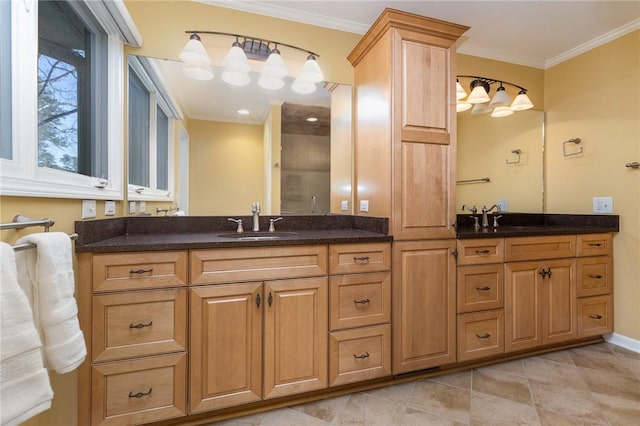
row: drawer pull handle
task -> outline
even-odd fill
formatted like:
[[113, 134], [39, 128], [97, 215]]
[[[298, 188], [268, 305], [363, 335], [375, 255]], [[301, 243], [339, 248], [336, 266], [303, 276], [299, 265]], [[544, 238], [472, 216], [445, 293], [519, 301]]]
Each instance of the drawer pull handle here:
[[364, 299], [360, 300], [354, 300], [354, 303], [357, 304], [366, 304], [370, 303], [370, 300], [368, 299]]
[[271, 292], [269, 292], [268, 296], [267, 301], [270, 307], [271, 306], [272, 306], [273, 301], [273, 297]]
[[258, 308], [259, 307], [260, 307], [261, 302], [261, 298], [259, 294], [257, 294], [255, 298], [255, 302]]
[[550, 278], [552, 276], [552, 272], [550, 268], [547, 270], [546, 270], [543, 268], [542, 270], [538, 272], [543, 278], [548, 277]]
[[152, 326], [153, 322], [154, 321], [151, 321], [147, 324], [139, 323], [134, 325], [132, 322], [129, 326], [129, 328], [136, 329], [141, 329], [145, 327], [148, 327]]
[[589, 243], [589, 246], [598, 247], [600, 247], [604, 245], [601, 243]]
[[477, 337], [481, 339], [487, 339], [492, 336], [488, 333], [483, 333], [485, 334], [481, 335], [476, 334], [476, 338]]
[[152, 267], [151, 269], [144, 269], [130, 270], [130, 274], [136, 274], [138, 275], [147, 273], [151, 273], [153, 271]]
[[148, 388], [150, 389], [145, 393], [144, 392], [140, 392], [133, 394], [130, 390], [129, 394], [129, 398], [140, 398], [151, 394], [152, 390], [152, 388]]
[[589, 277], [595, 279], [599, 279], [603, 278], [603, 276], [598, 274], [589, 274]]
[[484, 249], [482, 250], [475, 250], [476, 254], [480, 256], [485, 256], [490, 254], [490, 250]]
[[602, 316], [600, 315], [594, 314], [596, 315], [589, 315], [590, 318], [598, 320], [602, 319]]
[[363, 353], [365, 354], [359, 355], [355, 355], [354, 353], [353, 357], [357, 359], [365, 359], [369, 357], [370, 356], [368, 352]]
[[482, 286], [484, 287], [476, 287], [476, 290], [481, 291], [489, 291], [491, 288], [487, 286]]
[[354, 262], [357, 263], [368, 263], [370, 259], [368, 256], [362, 256], [360, 257], [353, 257]]

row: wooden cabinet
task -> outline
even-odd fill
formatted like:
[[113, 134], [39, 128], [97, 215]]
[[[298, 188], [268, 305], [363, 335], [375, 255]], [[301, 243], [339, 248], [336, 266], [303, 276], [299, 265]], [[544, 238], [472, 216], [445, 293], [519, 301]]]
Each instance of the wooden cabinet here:
[[457, 351], [458, 361], [468, 361], [504, 353], [504, 239], [498, 238], [464, 239], [457, 241], [457, 340], [458, 344]]
[[390, 228], [395, 240], [413, 240], [429, 238], [454, 238], [455, 206], [454, 200], [455, 178], [456, 101], [455, 94], [456, 63], [455, 56], [456, 40], [469, 28], [391, 9], [386, 9], [347, 58], [354, 67], [356, 105], [355, 136], [356, 204], [364, 200], [369, 202], [368, 212], [357, 213], [390, 218]]
[[80, 390], [79, 395], [79, 424], [104, 425], [125, 425], [147, 423], [186, 415], [187, 327], [187, 251], [161, 251], [111, 254], [82, 254], [78, 256], [78, 281], [79, 317], [88, 347], [89, 358], [79, 369]]
[[309, 391], [327, 388], [327, 351], [328, 313], [327, 246], [301, 246], [198, 250], [191, 251], [192, 282], [198, 285], [191, 288], [190, 345], [190, 413], [196, 413]]
[[333, 245], [329, 246], [330, 258], [330, 294], [329, 317], [330, 328], [329, 341], [329, 385], [334, 386], [382, 377], [391, 375], [391, 247], [390, 243], [363, 243]]
[[393, 374], [398, 374], [456, 362], [456, 273], [454, 256], [455, 240], [400, 242], [394, 244], [393, 264]]

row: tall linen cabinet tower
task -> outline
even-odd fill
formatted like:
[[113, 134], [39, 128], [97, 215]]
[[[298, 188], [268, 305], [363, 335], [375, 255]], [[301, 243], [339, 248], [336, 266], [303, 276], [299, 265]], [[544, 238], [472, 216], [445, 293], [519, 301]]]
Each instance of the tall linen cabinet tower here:
[[455, 257], [455, 194], [456, 100], [455, 94], [456, 64], [456, 40], [469, 28], [463, 26], [390, 9], [386, 9], [347, 58], [354, 67], [356, 108], [355, 115], [355, 152], [354, 171], [357, 214], [389, 218], [391, 231], [394, 238], [392, 271], [393, 337], [392, 363], [394, 375], [456, 362]]

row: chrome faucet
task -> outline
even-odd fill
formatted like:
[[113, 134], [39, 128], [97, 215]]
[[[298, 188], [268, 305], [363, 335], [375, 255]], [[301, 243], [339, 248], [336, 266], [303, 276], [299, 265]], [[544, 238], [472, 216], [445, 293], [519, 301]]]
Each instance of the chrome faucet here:
[[475, 216], [477, 213], [477, 208], [474, 206], [470, 208], [468, 206], [464, 205], [462, 207], [462, 211], [467, 210], [471, 212], [471, 217], [474, 221], [474, 229], [477, 231], [480, 227], [477, 216]]
[[489, 227], [488, 214], [490, 212], [495, 209], [496, 209], [497, 212], [501, 212], [499, 206], [494, 204], [494, 205], [489, 208], [485, 206], [483, 206], [482, 211], [482, 226], [483, 228], [487, 228]]
[[254, 232], [258, 232], [259, 230], [259, 223], [260, 205], [257, 201], [256, 203], [252, 203], [251, 208], [252, 213], [253, 217], [253, 222], [252, 231]]

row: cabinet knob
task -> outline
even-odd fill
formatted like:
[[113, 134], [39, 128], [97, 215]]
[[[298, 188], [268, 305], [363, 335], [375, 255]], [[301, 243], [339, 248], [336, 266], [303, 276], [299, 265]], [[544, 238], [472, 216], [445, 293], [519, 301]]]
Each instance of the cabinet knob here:
[[260, 296], [258, 293], [255, 298], [255, 302], [258, 308], [259, 306], [260, 308], [261, 300]]

